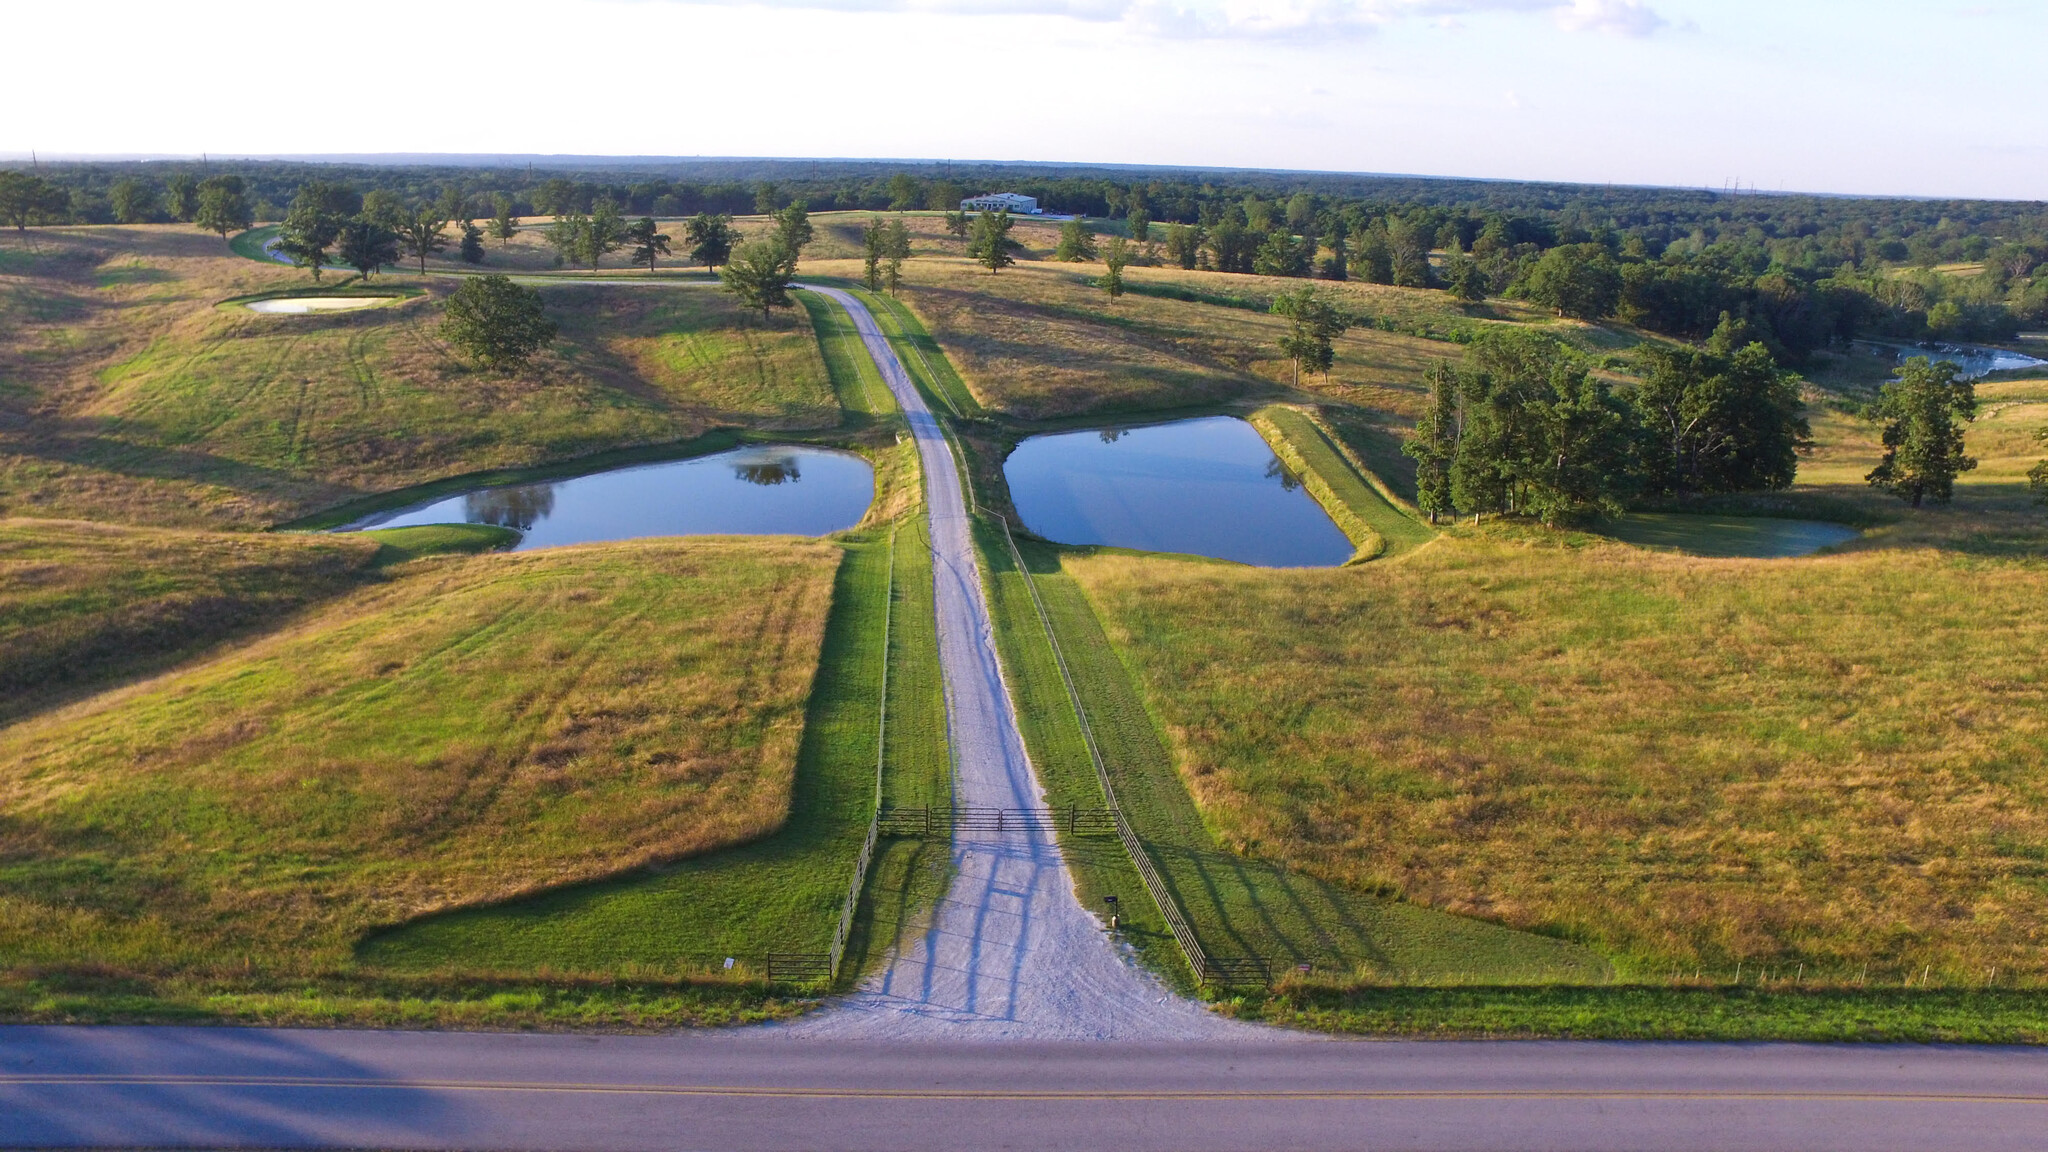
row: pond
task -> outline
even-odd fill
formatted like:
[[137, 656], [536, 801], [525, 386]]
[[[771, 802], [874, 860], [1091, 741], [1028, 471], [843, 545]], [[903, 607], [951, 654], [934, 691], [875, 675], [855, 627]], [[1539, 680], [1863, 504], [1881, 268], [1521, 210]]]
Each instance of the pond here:
[[1229, 417], [1209, 417], [1127, 429], [1106, 429], [1036, 436], [1022, 442], [1003, 465], [1013, 503], [1026, 528], [1045, 538], [1064, 543], [1195, 554], [1266, 567], [1335, 566], [1353, 556], [1353, 545], [1247, 422]]
[[1831, 522], [1760, 517], [1657, 513], [1631, 513], [1600, 528], [1601, 533], [1633, 544], [1674, 549], [1703, 557], [1785, 558], [1809, 555], [1821, 549], [1854, 539], [1860, 534], [1856, 528]]
[[1894, 355], [1895, 363], [1902, 364], [1912, 357], [1926, 357], [1936, 362], [1949, 361], [1956, 364], [1964, 378], [1974, 379], [1992, 372], [2045, 366], [2048, 362], [2020, 352], [1997, 348], [1943, 343], [1929, 343], [1918, 345], [1877, 345]]
[[377, 513], [345, 526], [342, 530], [448, 523], [481, 523], [513, 528], [523, 533], [517, 551], [570, 544], [661, 536], [713, 534], [785, 534], [815, 536], [849, 528], [860, 522], [873, 498], [873, 471], [865, 459], [849, 453], [803, 446], [750, 446], [699, 458], [619, 468], [555, 481], [484, 488], [395, 511]]
[[320, 313], [361, 309], [388, 303], [397, 298], [389, 296], [352, 296], [348, 297], [280, 297], [247, 302], [244, 306], [251, 311], [269, 314], [297, 314]]

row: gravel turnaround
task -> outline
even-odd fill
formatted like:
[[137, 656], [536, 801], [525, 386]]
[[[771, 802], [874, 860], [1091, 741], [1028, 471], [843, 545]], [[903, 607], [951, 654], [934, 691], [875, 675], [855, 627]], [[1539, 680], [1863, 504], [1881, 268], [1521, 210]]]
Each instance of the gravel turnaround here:
[[[1114, 946], [1102, 922], [1080, 905], [1053, 834], [1018, 830], [957, 832], [952, 848], [954, 878], [928, 929], [850, 995], [814, 1017], [757, 1031], [779, 1036], [927, 1039], [1150, 1040], [1280, 1038], [1284, 1033], [1227, 1020], [1173, 993]], [[905, 414], [920, 453], [931, 529], [938, 634], [958, 805], [1012, 808], [1041, 806], [1044, 796], [1023, 743], [998, 658], [953, 451], [926, 404], [863, 303], [842, 290], [808, 287], [846, 307], [876, 366]]]

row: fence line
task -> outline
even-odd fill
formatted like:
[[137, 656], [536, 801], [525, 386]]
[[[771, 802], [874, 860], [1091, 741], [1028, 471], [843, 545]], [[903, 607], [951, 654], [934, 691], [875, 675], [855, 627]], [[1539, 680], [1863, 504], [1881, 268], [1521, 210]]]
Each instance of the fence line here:
[[1123, 812], [1047, 610], [1012, 535], [1007, 518], [998, 516], [1012, 557], [1022, 577], [1043, 626], [1118, 835], [1151, 898], [1166, 921], [1198, 984], [1213, 978], [1228, 981], [1241, 978], [1244, 963], [1256, 964], [1263, 976], [1269, 976], [1262, 960], [1227, 962], [1220, 967], [1207, 956]]
[[1073, 835], [1106, 835], [1115, 833], [1113, 813], [1108, 808], [1084, 808], [1072, 804], [1067, 809], [1049, 808], [1012, 809], [966, 806], [893, 807], [883, 810], [879, 821], [881, 836], [935, 837], [959, 830], [990, 831], [1065, 831]]
[[[883, 781], [886, 752], [887, 701], [894, 590], [894, 573], [899, 527], [891, 530], [888, 573], [885, 589], [885, 604], [875, 786], [871, 817], [829, 952], [824, 974], [828, 980], [837, 981], [848, 939], [878, 838], [884, 791]], [[796, 973], [795, 954], [771, 954], [769, 964], [771, 980], [779, 957], [789, 972]]]

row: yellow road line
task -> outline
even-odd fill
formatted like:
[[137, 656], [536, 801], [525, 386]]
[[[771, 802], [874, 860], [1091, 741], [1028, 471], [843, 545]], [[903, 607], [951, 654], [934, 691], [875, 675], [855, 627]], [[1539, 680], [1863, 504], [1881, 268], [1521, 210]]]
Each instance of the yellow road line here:
[[1887, 1093], [1881, 1092], [1674, 1090], [1497, 1090], [1475, 1089], [1421, 1090], [1026, 1090], [761, 1087], [706, 1085], [612, 1084], [231, 1076], [159, 1076], [100, 1074], [0, 1074], [0, 1086], [127, 1086], [515, 1092], [578, 1094], [633, 1094], [702, 1097], [821, 1099], [1040, 1101], [1308, 1101], [1503, 1100], [1879, 1102], [1917, 1103], [2048, 1104], [2048, 1094]]

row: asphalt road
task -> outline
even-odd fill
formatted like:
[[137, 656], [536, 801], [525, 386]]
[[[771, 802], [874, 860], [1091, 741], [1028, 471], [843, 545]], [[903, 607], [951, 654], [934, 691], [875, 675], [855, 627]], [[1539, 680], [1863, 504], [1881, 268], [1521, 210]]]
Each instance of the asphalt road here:
[[[1275, 1038], [1278, 1034], [1225, 1020], [1174, 994], [1114, 948], [1102, 922], [1081, 906], [1052, 833], [1013, 829], [957, 832], [952, 848], [954, 879], [930, 926], [852, 995], [784, 1031], [822, 1037], [941, 1039], [1120, 1039]], [[1042, 806], [1043, 792], [1023, 743], [997, 651], [953, 449], [868, 309], [847, 291], [812, 287], [847, 309], [869, 355], [904, 414], [921, 457], [933, 553], [935, 609], [957, 804], [1012, 809]]]
[[1856, 1150], [1999, 1150], [2048, 1148], [2048, 1050], [1550, 1043], [1325, 1042], [1279, 1045], [1002, 1042], [920, 1043], [802, 1041], [731, 1033], [630, 1037], [181, 1029], [0, 1028], [0, 1145], [50, 1146], [657, 1150], [1034, 1149], [1116, 1148], [1121, 1152], [1283, 1149]]

